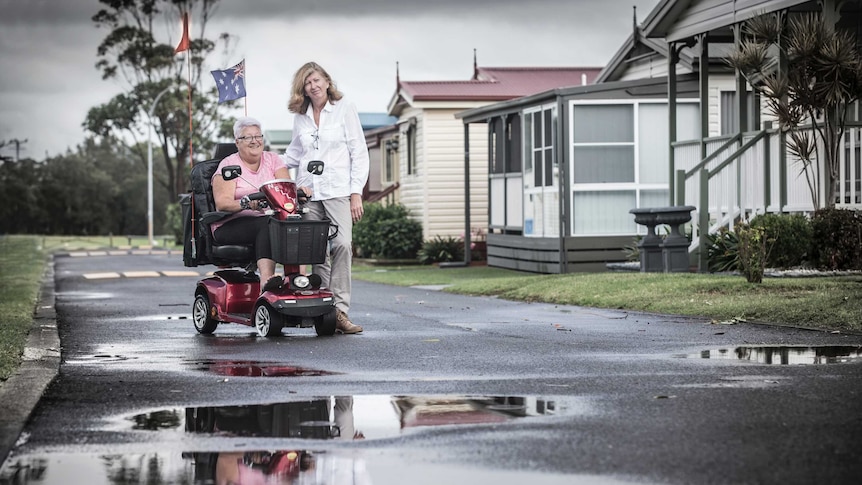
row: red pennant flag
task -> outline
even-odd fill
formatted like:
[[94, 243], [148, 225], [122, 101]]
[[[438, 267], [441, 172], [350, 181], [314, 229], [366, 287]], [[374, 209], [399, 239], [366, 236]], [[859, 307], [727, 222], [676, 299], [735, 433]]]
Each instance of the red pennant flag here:
[[175, 50], [175, 54], [189, 49], [190, 45], [189, 32], [189, 27], [188, 29], [189, 22], [188, 13], [184, 11], [183, 16], [183, 30], [182, 37], [179, 44]]

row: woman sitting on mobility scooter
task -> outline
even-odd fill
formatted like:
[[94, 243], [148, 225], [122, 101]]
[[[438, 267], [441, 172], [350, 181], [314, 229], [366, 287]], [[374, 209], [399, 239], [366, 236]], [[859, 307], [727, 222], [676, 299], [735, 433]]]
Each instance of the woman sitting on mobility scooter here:
[[[268, 221], [261, 201], [248, 199], [248, 195], [258, 192], [261, 185], [274, 179], [290, 179], [289, 171], [276, 153], [265, 151], [261, 123], [254, 118], [244, 117], [237, 120], [233, 127], [238, 152], [222, 159], [212, 178], [212, 184], [214, 200], [217, 210], [231, 212], [232, 215], [211, 224], [214, 240], [219, 244], [254, 244], [258, 269], [260, 274], [260, 281], [264, 282], [260, 292], [273, 291], [282, 287], [283, 277], [274, 275], [276, 263], [273, 259], [268, 226]], [[243, 177], [228, 181], [222, 177], [221, 168], [230, 165], [241, 165]], [[300, 187], [309, 198], [313, 191], [308, 187]]]

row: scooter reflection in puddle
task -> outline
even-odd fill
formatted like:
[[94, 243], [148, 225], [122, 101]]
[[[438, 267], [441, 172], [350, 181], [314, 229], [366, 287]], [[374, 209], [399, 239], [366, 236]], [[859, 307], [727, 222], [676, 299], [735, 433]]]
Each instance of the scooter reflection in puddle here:
[[[330, 451], [290, 450], [207, 453], [195, 453], [195, 484], [214, 483], [218, 485], [319, 484], [350, 485], [371, 485], [364, 460], [356, 450], [347, 449]], [[259, 436], [305, 438], [315, 440], [349, 440], [364, 439], [364, 434], [355, 428], [352, 396], [337, 396], [315, 400], [263, 405], [190, 408], [186, 410], [186, 431], [225, 434], [231, 436]]]

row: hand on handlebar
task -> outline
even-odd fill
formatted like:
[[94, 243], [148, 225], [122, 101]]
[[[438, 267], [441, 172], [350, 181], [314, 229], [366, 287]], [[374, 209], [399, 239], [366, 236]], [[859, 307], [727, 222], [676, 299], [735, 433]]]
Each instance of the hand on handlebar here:
[[304, 203], [311, 199], [313, 192], [310, 187], [299, 187], [296, 192], [299, 203]]
[[248, 195], [241, 198], [239, 202], [241, 210], [264, 210], [270, 207], [268, 203], [265, 199], [251, 199]]

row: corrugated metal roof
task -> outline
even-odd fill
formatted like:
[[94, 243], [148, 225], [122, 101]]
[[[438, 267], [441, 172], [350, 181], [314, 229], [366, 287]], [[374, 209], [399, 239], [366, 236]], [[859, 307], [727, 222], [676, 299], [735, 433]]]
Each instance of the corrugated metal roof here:
[[528, 95], [556, 88], [592, 84], [603, 67], [520, 67], [504, 68], [478, 68], [473, 79], [466, 81], [401, 81], [400, 86], [404, 93], [414, 101], [469, 100], [504, 100]]
[[395, 124], [398, 120], [396, 116], [391, 116], [386, 113], [379, 113], [361, 112], [358, 113], [363, 130], [370, 130]]
[[292, 137], [292, 130], [266, 130], [264, 134], [265, 134], [265, 139], [268, 143], [275, 144], [290, 144]]

